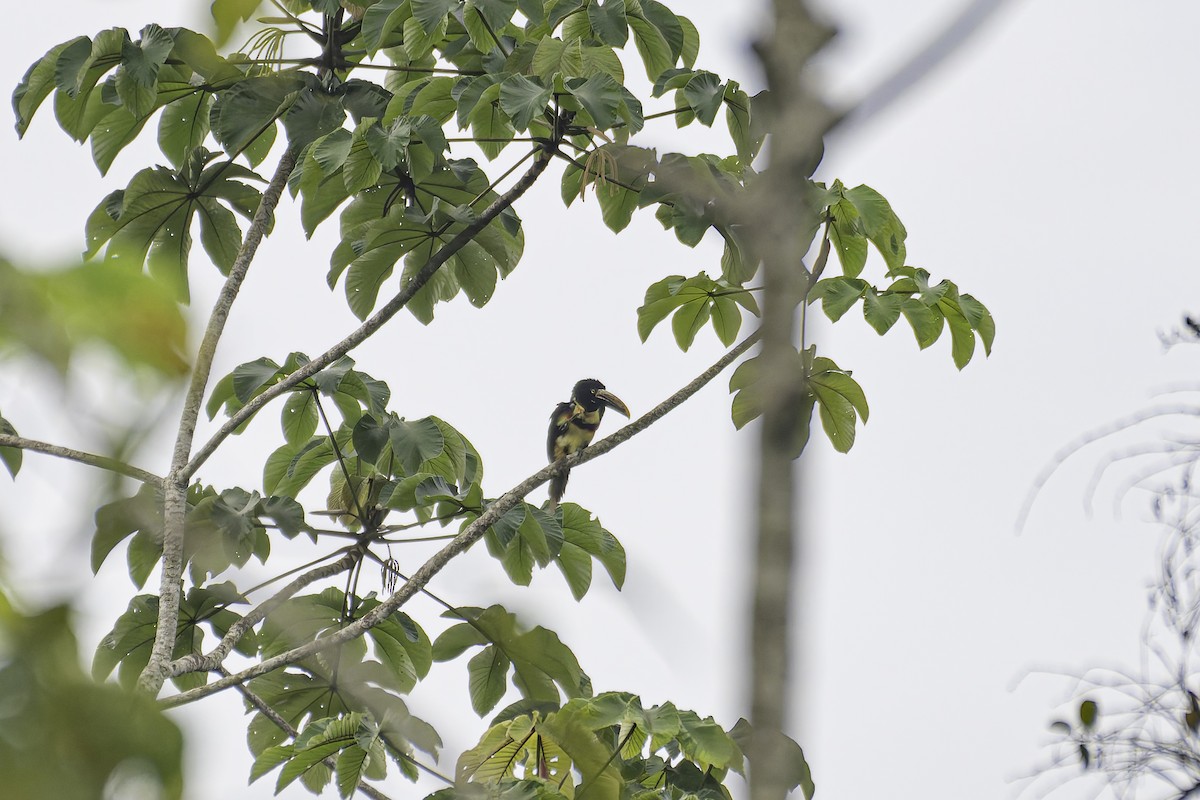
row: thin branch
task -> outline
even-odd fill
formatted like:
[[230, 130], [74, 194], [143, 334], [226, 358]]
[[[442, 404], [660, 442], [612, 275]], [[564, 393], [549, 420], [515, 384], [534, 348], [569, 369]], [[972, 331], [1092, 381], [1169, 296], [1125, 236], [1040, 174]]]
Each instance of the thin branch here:
[[532, 166], [510, 190], [496, 200], [471, 223], [432, 256], [428, 262], [406, 283], [398, 293], [352, 333], [324, 353], [296, 370], [250, 401], [231, 417], [197, 452], [181, 471], [183, 478], [192, 475], [213, 453], [220, 443], [265, 405], [297, 384], [323, 369], [371, 336], [406, 305], [411, 299], [445, 263], [526, 192], [547, 167], [552, 152], [543, 148]]
[[36, 452], [80, 463], [132, 478], [154, 486], [161, 486], [164, 481], [161, 477], [142, 469], [113, 458], [94, 454], [23, 437], [5, 434], [0, 434], [0, 447], [10, 447], [32, 452]]
[[184, 558], [183, 543], [187, 506], [186, 492], [190, 473], [186, 469], [200, 410], [216, 351], [233, 303], [260, 244], [270, 224], [288, 178], [295, 166], [295, 156], [289, 149], [281, 158], [275, 173], [263, 194], [250, 226], [214, 306], [196, 357], [191, 380], [184, 402], [169, 472], [164, 483], [164, 533], [157, 628], [151, 655], [138, 680], [139, 689], [151, 695], [157, 694], [166, 678], [176, 638]]
[[561, 469], [572, 469], [603, 455], [647, 428], [693, 395], [758, 341], [759, 336], [756, 331], [725, 354], [695, 379], [638, 419], [586, 448], [538, 470], [488, 505], [481, 515], [443, 548], [427, 560], [393, 595], [355, 622], [336, 632], [312, 641], [254, 665], [236, 674], [162, 700], [161, 705], [168, 708], [186, 704], [301, 660], [360, 636], [392, 614], [417, 593], [454, 558], [479, 540], [489, 528], [531, 491], [547, 481]]
[[[238, 686], [238, 690], [251, 705], [294, 740], [299, 735], [299, 731], [260, 697], [256, 693], [244, 686]], [[389, 796], [362, 780], [356, 786], [357, 791], [375, 800], [391, 800]], [[337, 763], [333, 756], [329, 756], [322, 762], [333, 774], [337, 774]], [[228, 672], [222, 670], [227, 677]]]
[[1023, 530], [1036, 500], [1044, 486], [1068, 458], [1089, 445], [1103, 439], [1151, 420], [1169, 416], [1183, 416], [1194, 417], [1196, 413], [1196, 404], [1181, 404], [1154, 407], [1125, 416], [1084, 433], [1058, 450], [1052, 457], [1049, 463], [1039, 472], [1022, 505], [1014, 528], [1019, 533]]
[[336, 561], [304, 573], [231, 625], [219, 644], [206, 655], [190, 654], [174, 661], [168, 667], [169, 677], [192, 672], [204, 672], [218, 670], [243, 635], [288, 599], [307, 586], [317, 581], [334, 576], [349, 569], [361, 560], [361, 556], [356, 548]]

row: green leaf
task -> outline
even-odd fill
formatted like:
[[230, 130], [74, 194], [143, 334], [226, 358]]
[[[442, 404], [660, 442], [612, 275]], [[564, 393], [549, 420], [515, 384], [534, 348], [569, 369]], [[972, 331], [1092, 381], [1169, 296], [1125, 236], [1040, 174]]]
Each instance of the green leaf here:
[[161, 539], [163, 528], [162, 495], [153, 487], [144, 483], [133, 497], [120, 499], [101, 506], [95, 513], [95, 529], [91, 545], [91, 569], [96, 573], [114, 548], [127, 538], [140, 531], [152, 538]]
[[[0, 462], [3, 462], [11, 477], [15, 479], [20, 469], [23, 459], [23, 452], [20, 448], [12, 447], [0, 447]], [[17, 431], [9, 421], [0, 416], [0, 434], [18, 436]]]
[[473, 709], [481, 717], [493, 709], [506, 692], [508, 671], [511, 663], [507, 656], [496, 645], [492, 644], [485, 647], [468, 661], [469, 682], [469, 693]]
[[946, 324], [950, 331], [952, 347], [952, 357], [957, 368], [961, 371], [969, 362], [974, 352], [975, 342], [975, 335], [970, 324], [960, 311], [957, 304], [943, 299], [938, 305], [944, 316]]
[[959, 308], [962, 314], [970, 325], [979, 335], [985, 349], [985, 354], [990, 356], [992, 345], [995, 335], [995, 326], [993, 318], [987, 308], [972, 296], [967, 293], [959, 296]]
[[173, 36], [158, 25], [151, 24], [142, 29], [140, 39], [137, 43], [126, 41], [123, 45], [121, 53], [122, 62], [115, 81], [116, 91], [123, 105], [132, 116], [141, 118], [147, 116], [156, 106], [157, 93], [156, 89], [160, 70], [174, 46]]
[[702, 71], [695, 74], [681, 91], [683, 96], [699, 121], [706, 126], [712, 125], [720, 108], [725, 96], [725, 88], [715, 74], [706, 71]]
[[901, 315], [904, 299], [901, 295], [888, 293], [879, 294], [873, 288], [868, 286], [864, 291], [864, 316], [866, 320], [879, 335], [885, 334], [895, 323]]
[[188, 155], [197, 147], [203, 143], [209, 132], [209, 119], [213, 98], [212, 94], [196, 90], [195, 93], [171, 103], [164, 108], [160, 116], [158, 132], [158, 142], [161, 150], [176, 168], [182, 167]]
[[411, 17], [412, 10], [408, 0], [380, 0], [368, 7], [362, 19], [361, 33], [369, 51], [373, 54], [382, 47], [388, 46], [390, 37], [397, 28], [402, 29], [405, 21]]
[[660, 75], [675, 66], [675, 60], [672, 55], [670, 46], [658, 28], [643, 17], [630, 14], [627, 19], [633, 33], [636, 47], [643, 61], [647, 76], [652, 82], [657, 81]]
[[830, 371], [816, 372], [809, 377], [808, 384], [817, 401], [824, 430], [837, 451], [844, 453], [850, 450], [854, 442], [857, 417], [867, 420], [868, 412], [865, 396], [857, 383], [847, 373]]
[[1082, 726], [1087, 730], [1091, 730], [1095, 727], [1099, 712], [1097, 703], [1092, 700], [1085, 700], [1080, 703], [1078, 715]]
[[851, 201], [841, 196], [840, 182], [835, 182], [834, 187], [841, 198], [829, 207], [831, 222], [829, 229], [829, 236], [842, 267], [843, 274], [850, 278], [856, 277], [862, 272], [867, 258], [868, 240], [862, 229], [861, 216], [858, 210]]
[[904, 299], [902, 306], [902, 312], [912, 327], [920, 348], [925, 349], [937, 341], [943, 330], [944, 318], [941, 312], [935, 308], [928, 307], [917, 298], [910, 297]]
[[232, 373], [233, 386], [234, 394], [241, 403], [245, 404], [275, 381], [279, 375], [280, 369], [279, 365], [271, 359], [264, 356], [256, 360], [239, 365]]
[[318, 86], [305, 86], [293, 97], [280, 118], [284, 126], [290, 146], [298, 151], [316, 139], [340, 129], [345, 122], [346, 114], [342, 98]]
[[[368, 632], [379, 660], [397, 680], [395, 690], [402, 692], [410, 692], [419, 680], [428, 674], [432, 661], [432, 647], [424, 631], [406, 614], [398, 613], [371, 628]], [[364, 614], [374, 608], [378, 602], [364, 605]]]
[[686, 352], [693, 342], [696, 335], [709, 320], [711, 313], [711, 306], [707, 300], [708, 296], [705, 292], [704, 300], [687, 302], [677, 310], [672, 319], [672, 330], [677, 343], [681, 350]]
[[500, 84], [492, 84], [483, 90], [478, 101], [471, 111], [469, 117], [472, 135], [481, 151], [490, 159], [496, 158], [514, 136], [515, 132], [512, 122], [499, 103]]
[[713, 296], [711, 307], [711, 321], [719, 340], [727, 347], [732, 346], [735, 341], [742, 323], [742, 315], [737, 302], [729, 296]]
[[726, 108], [726, 122], [739, 159], [747, 166], [753, 162], [762, 146], [763, 138], [757, 135], [752, 124], [752, 102], [748, 94], [734, 81], [728, 81], [722, 98]]
[[580, 40], [565, 42], [560, 39], [545, 37], [538, 42], [531, 64], [534, 74], [547, 83], [553, 81], [555, 76], [559, 75], [566, 79], [574, 77], [583, 77], [583, 46]]
[[499, 94], [500, 107], [511, 119], [513, 126], [519, 131], [527, 130], [532, 120], [543, 115], [552, 94], [551, 88], [544, 86], [539, 82], [521, 75], [511, 75], [502, 82]]
[[665, 319], [690, 298], [679, 295], [678, 291], [685, 280], [684, 276], [672, 275], [653, 284], [647, 289], [643, 304], [637, 311], [638, 321], [638, 333], [642, 342], [646, 341], [650, 333], [658, 323]]
[[620, 589], [623, 585], [626, 573], [626, 553], [619, 541], [608, 531], [601, 526], [600, 522], [584, 509], [573, 503], [561, 504], [563, 545], [556, 559], [576, 599], [580, 599], [590, 586], [591, 576], [590, 562], [585, 569], [580, 563], [581, 558], [591, 557], [600, 562], [606, 569], [614, 586]]
[[872, 188], [864, 185], [845, 191], [844, 196], [852, 203], [861, 215], [862, 226], [867, 236], [883, 256], [890, 273], [903, 266], [906, 256], [905, 240], [908, 233], [886, 199]]
[[315, 433], [318, 423], [318, 410], [316, 397], [312, 391], [303, 390], [291, 393], [283, 407], [281, 419], [281, 425], [286, 443], [293, 445], [298, 445], [308, 441]]
[[[79, 37], [73, 40], [57, 45], [49, 50], [43, 57], [31, 65], [14, 91], [12, 101], [18, 136], [23, 137], [28, 128], [34, 114], [55, 87], [57, 66], [60, 57], [65, 50], [80, 41], [88, 42], [87, 37]], [[90, 53], [90, 43], [88, 49]]]
[[422, 29], [427, 33], [431, 33], [440, 25], [444, 23], [447, 15], [457, 7], [458, 3], [454, 0], [411, 0], [412, 15], [420, 24]]
[[598, 129], [610, 129], [617, 121], [617, 111], [623, 99], [621, 88], [609, 75], [598, 74], [585, 79], [570, 79], [565, 82], [565, 87], [570, 94], [575, 97], [591, 117]]
[[821, 280], [813, 288], [809, 295], [810, 302], [818, 298], [822, 301], [823, 310], [830, 320], [836, 322], [859, 301], [869, 286], [865, 281], [855, 278], [835, 277]]
[[[447, 20], [443, 15], [432, 29], [426, 29], [416, 16], [403, 21], [404, 47], [410, 61], [418, 61], [425, 58], [431, 54], [435, 45], [444, 37], [447, 29]], [[429, 6], [442, 4], [448, 0], [426, 0]]]
[[226, 43], [239, 23], [249, 20], [257, 11], [263, 0], [214, 0], [211, 6], [211, 12], [217, 27], [217, 44], [222, 45]]
[[756, 356], [740, 364], [731, 376], [729, 384], [729, 392], [735, 395], [732, 403], [731, 414], [735, 428], [739, 430], [762, 414], [762, 405], [756, 386], [759, 373], [759, 364]]
[[200, 225], [200, 239], [206, 253], [222, 274], [228, 275], [242, 246], [242, 233], [233, 212], [211, 197], [202, 197], [197, 199], [197, 215]]
[[625, 46], [629, 35], [629, 25], [626, 15], [626, 9], [624, 0], [608, 0], [602, 4], [599, 0], [595, 0], [587, 6], [587, 16], [593, 30], [598, 39], [608, 45], [620, 48]]
[[407, 475], [418, 472], [423, 464], [441, 455], [446, 450], [446, 440], [441, 430], [432, 417], [427, 417], [416, 421], [396, 420], [389, 426], [389, 433], [392, 450]]
[[355, 424], [352, 435], [354, 449], [358, 456], [369, 463], [376, 463], [390, 440], [390, 435], [387, 426], [381, 424], [370, 414], [363, 414]]
[[274, 124], [288, 110], [304, 83], [297, 78], [280, 75], [245, 78], [220, 94], [212, 109], [211, 126], [214, 137], [231, 156], [239, 154]]

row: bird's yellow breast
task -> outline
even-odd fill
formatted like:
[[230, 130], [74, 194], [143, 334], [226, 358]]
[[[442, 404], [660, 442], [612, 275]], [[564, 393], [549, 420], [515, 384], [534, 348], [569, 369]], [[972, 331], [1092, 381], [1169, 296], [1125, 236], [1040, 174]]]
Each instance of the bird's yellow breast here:
[[566, 429], [555, 438], [554, 445], [554, 460], [569, 455], [587, 446], [592, 440], [599, 425], [602, 414], [601, 410], [587, 411], [575, 403], [570, 417], [566, 422]]

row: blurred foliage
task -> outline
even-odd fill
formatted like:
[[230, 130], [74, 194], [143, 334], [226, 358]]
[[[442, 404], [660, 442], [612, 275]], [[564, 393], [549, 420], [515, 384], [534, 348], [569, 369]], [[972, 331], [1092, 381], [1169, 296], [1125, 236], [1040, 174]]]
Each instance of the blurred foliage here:
[[0, 354], [33, 355], [64, 375], [75, 352], [85, 346], [98, 343], [132, 367], [174, 380], [187, 374], [185, 319], [167, 289], [160, 283], [136, 271], [85, 265], [50, 271], [24, 271], [0, 259]]
[[112, 685], [94, 683], [81, 669], [69, 608], [62, 606], [31, 614], [22, 613], [7, 595], [0, 590], [0, 773], [3, 777], [3, 796], [12, 800], [92, 800], [101, 797], [135, 796], [168, 800], [182, 797], [182, 737], [176, 725], [165, 718], [153, 700]]

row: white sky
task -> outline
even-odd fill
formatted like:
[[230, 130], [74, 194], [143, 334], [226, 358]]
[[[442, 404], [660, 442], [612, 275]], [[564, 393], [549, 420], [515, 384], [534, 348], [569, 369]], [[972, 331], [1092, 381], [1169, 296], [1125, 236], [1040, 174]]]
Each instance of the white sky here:
[[[1080, 433], [1147, 404], [1155, 390], [1190, 377], [1198, 362], [1194, 347], [1164, 352], [1156, 333], [1176, 324], [1194, 298], [1197, 142], [1200, 9], [1190, 2], [1015, 1], [934, 76], [884, 114], [829, 145], [820, 176], [871, 185], [888, 198], [909, 229], [909, 263], [955, 281], [990, 307], [999, 327], [993, 356], [955, 371], [946, 340], [921, 353], [902, 324], [882, 340], [855, 314], [815, 330], [819, 350], [856, 374], [873, 412], [851, 455], [838, 457], [818, 435], [810, 451], [805, 502], [806, 542], [796, 734], [807, 752], [821, 797], [1013, 797], [1040, 758], [1054, 704], [1067, 698], [1070, 679], [1038, 675], [1016, 684], [1031, 669], [1075, 673], [1097, 663], [1136, 665], [1147, 583], [1155, 567], [1157, 537], [1135, 499], [1120, 522], [1109, 512], [1115, 484], [1102, 487], [1095, 521], [1081, 510], [1084, 487], [1105, 446], [1080, 456], [1049, 483], [1021, 536], [1013, 532], [1021, 500], [1051, 454]], [[629, 552], [630, 576], [620, 595], [598, 573], [592, 593], [576, 605], [556, 572], [539, 573], [529, 591], [512, 587], [481, 548], [447, 568], [431, 588], [460, 606], [499, 602], [560, 633], [600, 689], [629, 689], [649, 703], [670, 700], [732, 726], [743, 708], [744, 589], [754, 433], [732, 430], [725, 376], [639, 438], [575, 473], [568, 496], [596, 512]], [[646, 286], [667, 274], [719, 270], [716, 238], [688, 251], [643, 211], [620, 237], [603, 228], [594, 199], [565, 211], [549, 179], [518, 204], [528, 237], [524, 260], [483, 311], [456, 300], [427, 329], [402, 316], [355, 354], [360, 368], [392, 384], [395, 409], [412, 418], [435, 412], [462, 430], [483, 454], [492, 497], [542, 465], [546, 416], [579, 377], [597, 376], [640, 414], [717, 359], [721, 348], [708, 332], [684, 355], [664, 328], [640, 345], [634, 316]], [[97, 491], [76, 469], [31, 454], [17, 485], [0, 479], [0, 515], [8, 577], [38, 599], [75, 592], [89, 652], [127, 602], [130, 587], [119, 555], [86, 584], [90, 517]], [[0, 146], [0, 250], [36, 265], [66, 259], [81, 248], [83, 219], [99, 199], [153, 157], [147, 149], [122, 154], [106, 180], [56, 126], [46, 106], [24, 142]], [[324, 350], [356, 324], [340, 295], [323, 284], [337, 222], [305, 244], [293, 206], [285, 201], [275, 233], [260, 252], [220, 352], [217, 374], [259, 356]], [[822, 65], [833, 96], [847, 102], [875, 83], [951, 16], [957, 2], [831, 2], [842, 33]], [[100, 447], [88, 418], [117, 419], [120, 398], [99, 373], [73, 376], [74, 426], [37, 407], [39, 391], [59, 392], [39, 370], [7, 364], [0, 378], [0, 409], [26, 435], [89, 449]], [[61, 0], [59, 34], [13, 36], [0, 56], [2, 83], [14, 86], [29, 64], [61, 39], [115, 25], [200, 24], [201, 3]], [[180, 714], [197, 745], [188, 780], [191, 800], [244, 795], [248, 764], [238, 697], [226, 692], [213, 712]], [[744, 46], [755, 4], [692, 0], [671, 5], [695, 21], [702, 36], [701, 64], [752, 87], [759, 83]], [[465, 663], [416, 691], [410, 704], [445, 737], [444, 772], [483, 729], [465, 702]], [[270, 411], [201, 471], [204, 482], [258, 488], [260, 462], [281, 439]], [[685, 140], [664, 120], [644, 138], [649, 145], [692, 152], [726, 148], [720, 136]], [[216, 287], [215, 272], [196, 265], [193, 309], [206, 314]], [[436, 609], [425, 602], [409, 609], [433, 632]], [[414, 789], [396, 780], [383, 788], [395, 797], [413, 797]], [[140, 463], [161, 472], [166, 460], [161, 448]], [[472, 414], [484, 398], [493, 411], [483, 420]], [[274, 775], [253, 787], [269, 797]], [[400, 552], [409, 569], [421, 554]]]

